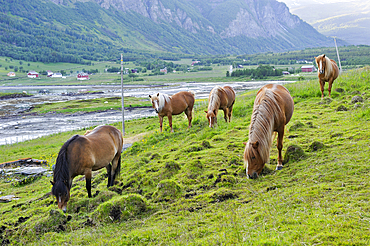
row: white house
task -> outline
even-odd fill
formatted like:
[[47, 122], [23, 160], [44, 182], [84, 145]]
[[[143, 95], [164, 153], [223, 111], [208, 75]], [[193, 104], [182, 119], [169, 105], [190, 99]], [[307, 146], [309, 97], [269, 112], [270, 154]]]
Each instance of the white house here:
[[60, 73], [55, 73], [53, 74], [49, 77], [56, 78], [62, 78], [62, 74]]
[[16, 76], [15, 72], [10, 72], [6, 75], [10, 77], [15, 77]]

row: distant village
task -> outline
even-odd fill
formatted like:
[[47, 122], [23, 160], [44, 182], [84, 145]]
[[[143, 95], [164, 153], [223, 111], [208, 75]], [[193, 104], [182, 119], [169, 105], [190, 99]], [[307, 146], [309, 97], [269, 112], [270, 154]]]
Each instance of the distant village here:
[[[66, 76], [63, 76], [62, 73], [56, 72], [58, 73], [55, 73], [49, 70], [45, 71], [47, 72], [46, 76], [50, 78], [66, 78]], [[89, 80], [89, 74], [85, 73], [78, 73], [76, 77], [77, 77], [77, 80]], [[35, 71], [32, 70], [28, 72], [27, 75], [28, 78], [39, 78], [39, 73]], [[14, 72], [10, 72], [6, 75], [10, 77], [15, 77], [16, 75], [16, 73]]]

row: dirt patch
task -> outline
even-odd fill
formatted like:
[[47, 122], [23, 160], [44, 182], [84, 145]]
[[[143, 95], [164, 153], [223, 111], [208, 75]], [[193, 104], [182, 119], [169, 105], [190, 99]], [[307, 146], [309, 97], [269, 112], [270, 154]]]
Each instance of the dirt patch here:
[[124, 137], [123, 142], [125, 144], [134, 144], [132, 143], [137, 142], [143, 139], [146, 134], [149, 134], [145, 132], [146, 133], [141, 133], [131, 137]]

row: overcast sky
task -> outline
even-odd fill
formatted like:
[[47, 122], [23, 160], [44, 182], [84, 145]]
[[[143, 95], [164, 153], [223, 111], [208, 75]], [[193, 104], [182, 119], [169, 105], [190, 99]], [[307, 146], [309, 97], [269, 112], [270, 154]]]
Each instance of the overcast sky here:
[[304, 0], [279, 0], [277, 1], [286, 3], [289, 8], [294, 7], [303, 6], [301, 5], [317, 4], [328, 3], [345, 2], [350, 2], [353, 0], [308, 0], [310, 1]]

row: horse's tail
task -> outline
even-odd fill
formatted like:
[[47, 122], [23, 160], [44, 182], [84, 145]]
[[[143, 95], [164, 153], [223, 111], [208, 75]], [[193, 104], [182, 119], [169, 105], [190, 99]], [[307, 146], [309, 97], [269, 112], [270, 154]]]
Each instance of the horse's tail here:
[[54, 173], [54, 182], [60, 180], [64, 182], [65, 181], [69, 181], [69, 166], [67, 153], [67, 149], [70, 144], [76, 139], [80, 136], [78, 135], [74, 135], [74, 136], [64, 143], [59, 152], [58, 155], [55, 166]]

